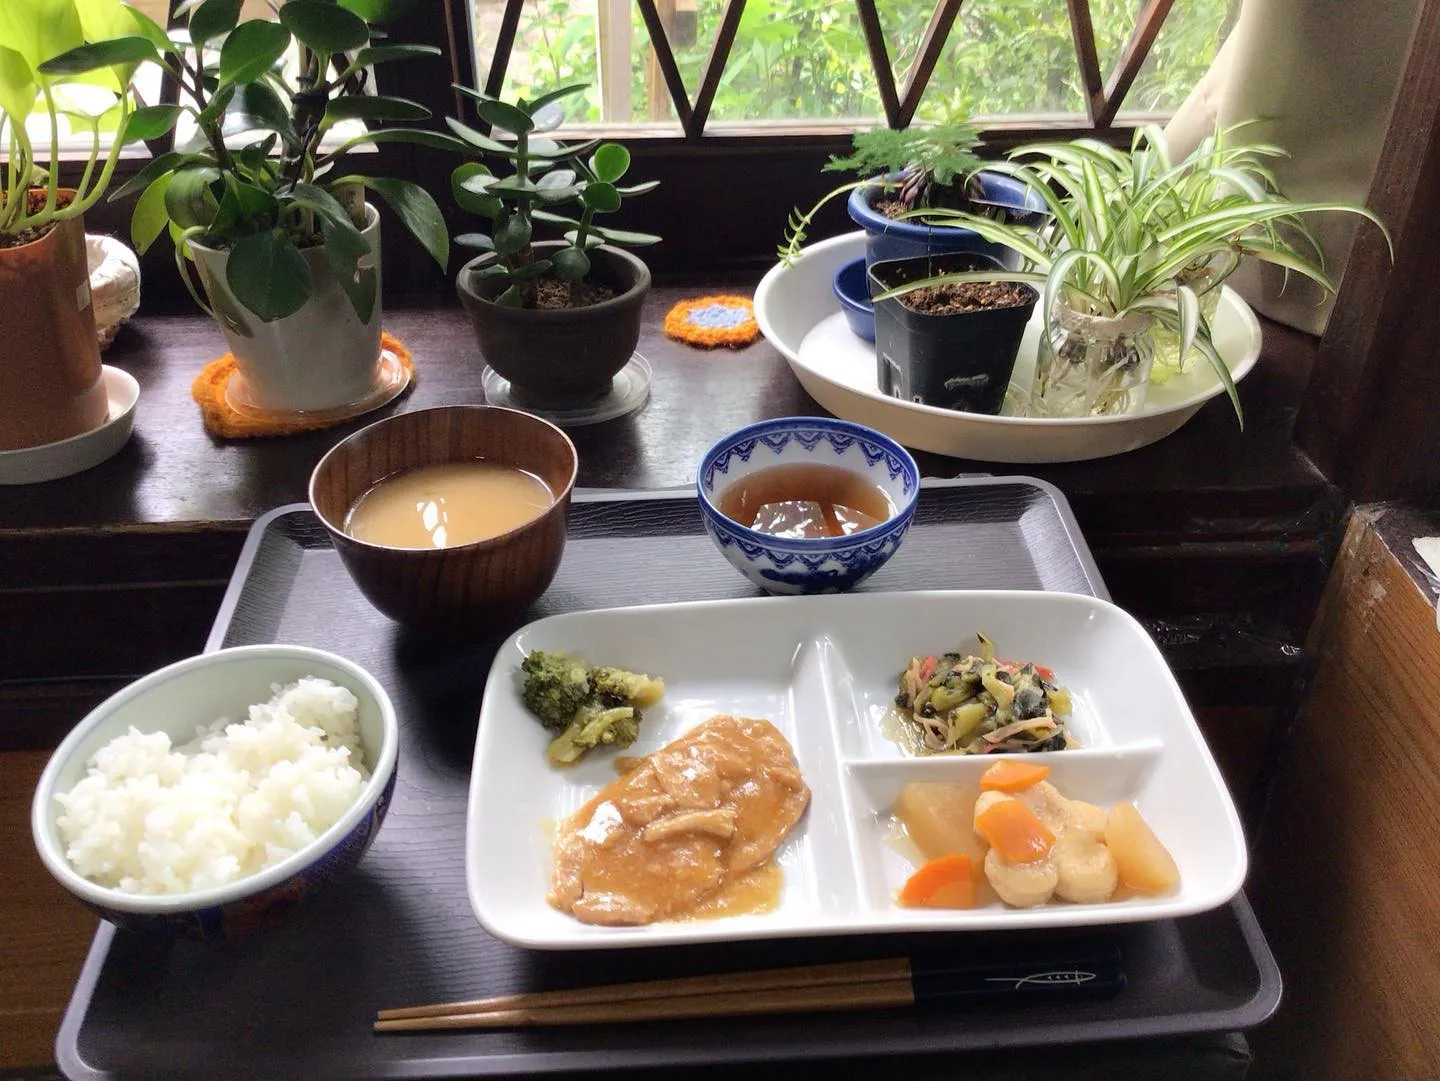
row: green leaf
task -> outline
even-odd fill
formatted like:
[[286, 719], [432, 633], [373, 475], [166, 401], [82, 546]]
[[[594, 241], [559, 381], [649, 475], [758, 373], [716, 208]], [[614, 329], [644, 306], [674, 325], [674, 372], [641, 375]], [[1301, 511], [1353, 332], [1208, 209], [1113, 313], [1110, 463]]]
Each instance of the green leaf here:
[[70, 76], [83, 74], [100, 69], [150, 60], [158, 62], [159, 56], [153, 43], [143, 36], [126, 36], [73, 48], [40, 64], [37, 69], [41, 74]]
[[481, 118], [495, 127], [517, 134], [527, 133], [534, 127], [533, 122], [527, 114], [514, 106], [500, 100], [487, 98], [476, 102], [476, 109]]
[[629, 168], [631, 157], [629, 152], [624, 146], [613, 143], [606, 143], [596, 149], [590, 160], [590, 166], [597, 179], [612, 184], [623, 176]]
[[202, 130], [196, 134], [202, 145], [208, 145], [203, 130], [216, 123], [227, 110], [237, 93], [239, 83], [226, 83], [219, 88], [211, 99], [197, 116], [196, 123]]
[[589, 87], [587, 83], [575, 83], [555, 89], [539, 96], [527, 104], [526, 109], [531, 116], [545, 107], [566, 97], [584, 91]]
[[226, 281], [235, 297], [243, 306], [266, 323], [294, 314], [304, 305], [311, 295], [309, 267], [303, 256], [283, 230], [276, 228], [240, 238], [231, 248], [226, 268]]
[[574, 247], [565, 247], [552, 253], [551, 258], [555, 276], [563, 281], [580, 281], [588, 274], [591, 267], [590, 259], [584, 252]]
[[165, 204], [165, 193], [172, 177], [167, 174], [159, 177], [146, 188], [137, 202], [131, 216], [131, 238], [138, 252], [143, 255], [165, 229], [169, 219]]
[[654, 190], [659, 186], [660, 181], [653, 180], [634, 185], [617, 187], [617, 189], [622, 196], [629, 197], [641, 195]]
[[626, 246], [645, 246], [659, 243], [662, 239], [659, 235], [616, 229], [607, 227], [593, 226], [593, 231], [609, 242]]
[[179, 116], [183, 111], [179, 105], [160, 104], [138, 108], [128, 116], [121, 140], [124, 144], [155, 139], [169, 132], [174, 126]]
[[164, 207], [171, 221], [183, 229], [208, 227], [215, 218], [219, 203], [210, 187], [220, 176], [219, 171], [210, 165], [195, 165], [181, 169], [174, 174], [164, 192]]
[[443, 272], [447, 267], [449, 255], [449, 239], [444, 220], [438, 205], [428, 191], [416, 183], [395, 178], [363, 178], [366, 187], [375, 192], [384, 200], [437, 263]]
[[346, 119], [416, 121], [428, 119], [431, 115], [430, 110], [423, 105], [410, 99], [354, 94], [335, 98], [328, 103], [324, 116], [324, 125], [328, 127], [339, 121]]
[[296, 183], [287, 195], [294, 201], [311, 209], [338, 226], [346, 226], [358, 233], [350, 214], [334, 195], [322, 188], [309, 183]]
[[502, 204], [498, 198], [475, 190], [475, 185], [479, 179], [491, 177], [489, 170], [479, 163], [467, 162], [457, 167], [452, 173], [451, 181], [452, 195], [457, 205], [467, 212], [493, 219], [499, 214]]
[[165, 29], [138, 8], [127, 5], [125, 10], [140, 35], [151, 41], [159, 53], [174, 52], [175, 48]]
[[233, 175], [227, 175], [225, 192], [220, 199], [219, 207], [208, 231], [213, 235], [230, 239], [277, 226], [279, 218], [279, 202], [271, 192], [258, 186], [237, 180]]
[[457, 235], [454, 239], [454, 243], [461, 246], [486, 251], [495, 251], [495, 246], [493, 241], [488, 235], [471, 232]]
[[535, 194], [537, 190], [535, 183], [526, 178], [517, 175], [513, 175], [495, 181], [487, 187], [489, 191], [497, 194], [501, 193], [519, 199], [527, 199]]
[[290, 34], [282, 25], [262, 20], [251, 20], [239, 24], [228, 36], [222, 45], [220, 57], [220, 76], [223, 81], [233, 83], [248, 83], [265, 76], [280, 60], [291, 42]]
[[516, 280], [523, 280], [540, 277], [551, 269], [553, 263], [548, 259], [536, 259], [535, 261], [514, 268], [509, 271], [509, 278]]
[[228, 111], [227, 118], [236, 120], [246, 129], [263, 129], [278, 132], [288, 145], [298, 144], [298, 135], [294, 130], [288, 110], [279, 95], [265, 82], [257, 81], [241, 85], [234, 96], [234, 100]]
[[425, 56], [438, 56], [443, 54], [438, 47], [427, 45], [399, 44], [386, 44], [362, 48], [352, 59], [344, 74], [348, 76], [366, 68], [379, 64]]
[[359, 231], [347, 220], [342, 223], [323, 218], [320, 225], [324, 236], [327, 262], [337, 282], [349, 299], [353, 309], [362, 323], [368, 323], [373, 314], [378, 293], [378, 277], [373, 260], [364, 260], [370, 253], [369, 245]]
[[580, 193], [581, 201], [589, 208], [598, 212], [612, 212], [619, 209], [622, 199], [612, 183], [601, 181], [596, 181], [585, 186]]
[[511, 213], [503, 216], [499, 221], [492, 237], [495, 250], [502, 255], [513, 255], [530, 244], [532, 237], [532, 227], [530, 222], [523, 214]]
[[552, 189], [569, 187], [574, 185], [577, 173], [572, 169], [556, 169], [539, 178], [536, 182], [537, 190], [546, 191]]
[[445, 117], [446, 123], [457, 136], [473, 147], [493, 153], [507, 156], [513, 158], [515, 154], [515, 146], [497, 141], [450, 117]]
[[0, 109], [12, 123], [22, 124], [34, 105], [38, 89], [30, 65], [21, 53], [0, 44]]
[[463, 141], [440, 132], [409, 128], [381, 128], [354, 137], [342, 143], [329, 152], [330, 156], [337, 156], [357, 146], [368, 144], [393, 143], [404, 143], [465, 154], [470, 150]]
[[320, 0], [289, 0], [279, 7], [279, 20], [281, 25], [313, 51], [332, 54], [357, 50], [369, 43], [370, 32], [365, 20], [345, 8]]
[[198, 49], [210, 41], [222, 37], [235, 28], [239, 18], [243, 0], [205, 0], [189, 14], [188, 26], [192, 43]]
[[521, 308], [523, 297], [519, 285], [513, 283], [497, 297], [493, 302], [499, 306], [514, 308]]
[[339, 0], [340, 6], [354, 13], [370, 24], [383, 24], [400, 18], [407, 13], [412, 6], [412, 0]]
[[202, 156], [178, 151], [171, 151], [154, 158], [109, 196], [109, 201], [113, 202], [123, 198], [134, 192], [144, 189], [159, 177], [194, 162], [205, 160]]

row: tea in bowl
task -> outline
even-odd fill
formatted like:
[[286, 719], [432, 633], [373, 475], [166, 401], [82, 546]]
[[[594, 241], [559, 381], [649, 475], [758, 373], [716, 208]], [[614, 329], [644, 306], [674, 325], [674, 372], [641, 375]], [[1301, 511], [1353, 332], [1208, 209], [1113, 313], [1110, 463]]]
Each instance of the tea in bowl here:
[[730, 433], [707, 451], [700, 463], [696, 489], [707, 531], [728, 561], [762, 590], [785, 594], [827, 593], [848, 590], [875, 572], [895, 553], [910, 526], [919, 492], [919, 469], [910, 454], [890, 437], [858, 424], [830, 418], [789, 417], [760, 422]]
[[558, 427], [530, 414], [492, 406], [454, 405], [398, 414], [362, 429], [333, 447], [316, 466], [310, 481], [310, 501], [353, 580], [369, 601], [386, 616], [409, 627], [440, 633], [484, 632], [516, 617], [546, 590], [560, 564], [578, 461], [574, 445]]

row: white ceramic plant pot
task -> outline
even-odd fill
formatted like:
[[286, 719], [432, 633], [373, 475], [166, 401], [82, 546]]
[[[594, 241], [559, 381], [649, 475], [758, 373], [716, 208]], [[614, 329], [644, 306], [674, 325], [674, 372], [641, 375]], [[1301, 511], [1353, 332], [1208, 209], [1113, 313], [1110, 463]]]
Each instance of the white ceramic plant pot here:
[[369, 321], [362, 323], [329, 268], [323, 246], [301, 249], [311, 273], [312, 297], [293, 315], [266, 323], [245, 308], [233, 296], [226, 281], [227, 251], [190, 244], [215, 317], [246, 384], [244, 395], [246, 404], [275, 411], [320, 411], [340, 408], [362, 400], [375, 389], [379, 367], [382, 305], [380, 291], [380, 228], [378, 212], [366, 203], [367, 226], [361, 231], [370, 248], [370, 255], [361, 259], [362, 273], [376, 274], [376, 302]]

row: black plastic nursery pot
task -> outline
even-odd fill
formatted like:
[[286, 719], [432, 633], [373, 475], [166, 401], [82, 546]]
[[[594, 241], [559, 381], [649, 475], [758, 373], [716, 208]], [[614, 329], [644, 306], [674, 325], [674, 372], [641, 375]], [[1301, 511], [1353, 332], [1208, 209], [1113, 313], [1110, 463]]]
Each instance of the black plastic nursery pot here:
[[[929, 314], [906, 307], [902, 296], [875, 302], [877, 376], [880, 393], [914, 402], [964, 412], [998, 414], [1002, 408], [1023, 335], [1039, 295], [1029, 285], [1021, 285], [1029, 300], [1016, 306], [945, 314]], [[869, 268], [871, 296], [939, 274], [999, 269], [998, 260], [980, 253], [951, 253], [879, 262]]]

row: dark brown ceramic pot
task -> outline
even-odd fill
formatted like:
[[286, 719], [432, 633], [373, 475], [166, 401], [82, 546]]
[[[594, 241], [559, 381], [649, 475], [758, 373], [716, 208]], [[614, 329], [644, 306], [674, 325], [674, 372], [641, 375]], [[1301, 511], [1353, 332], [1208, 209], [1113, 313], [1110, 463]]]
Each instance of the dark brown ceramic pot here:
[[[310, 480], [310, 500], [352, 578], [369, 601], [386, 616], [409, 627], [445, 635], [494, 633], [516, 618], [550, 586], [563, 552], [578, 455], [563, 431], [531, 414], [497, 407], [459, 404], [399, 414], [362, 429], [333, 447], [317, 465]], [[380, 481], [412, 468], [478, 459], [518, 467], [541, 477], [556, 496], [554, 504], [538, 517], [494, 539], [439, 549], [398, 548], [358, 541], [344, 531], [347, 513], [363, 493]]]
[[[589, 280], [608, 285], [616, 295], [600, 303], [573, 309], [539, 310], [503, 307], [491, 302], [504, 286], [480, 278], [475, 273], [494, 260], [492, 253], [481, 256], [464, 265], [457, 276], [457, 292], [470, 318], [479, 349], [486, 362], [510, 383], [514, 399], [521, 404], [557, 408], [583, 405], [608, 393], [614, 377], [632, 357], [639, 337], [642, 307], [652, 279], [646, 264], [631, 253], [605, 245], [589, 253], [593, 265]], [[554, 241], [534, 244], [538, 256], [564, 245]]]
[[79, 435], [99, 427], [108, 418], [108, 403], [94, 323], [83, 220], [77, 217], [57, 222], [40, 238], [19, 247], [0, 248], [0, 404], [0, 451], [39, 446]]

